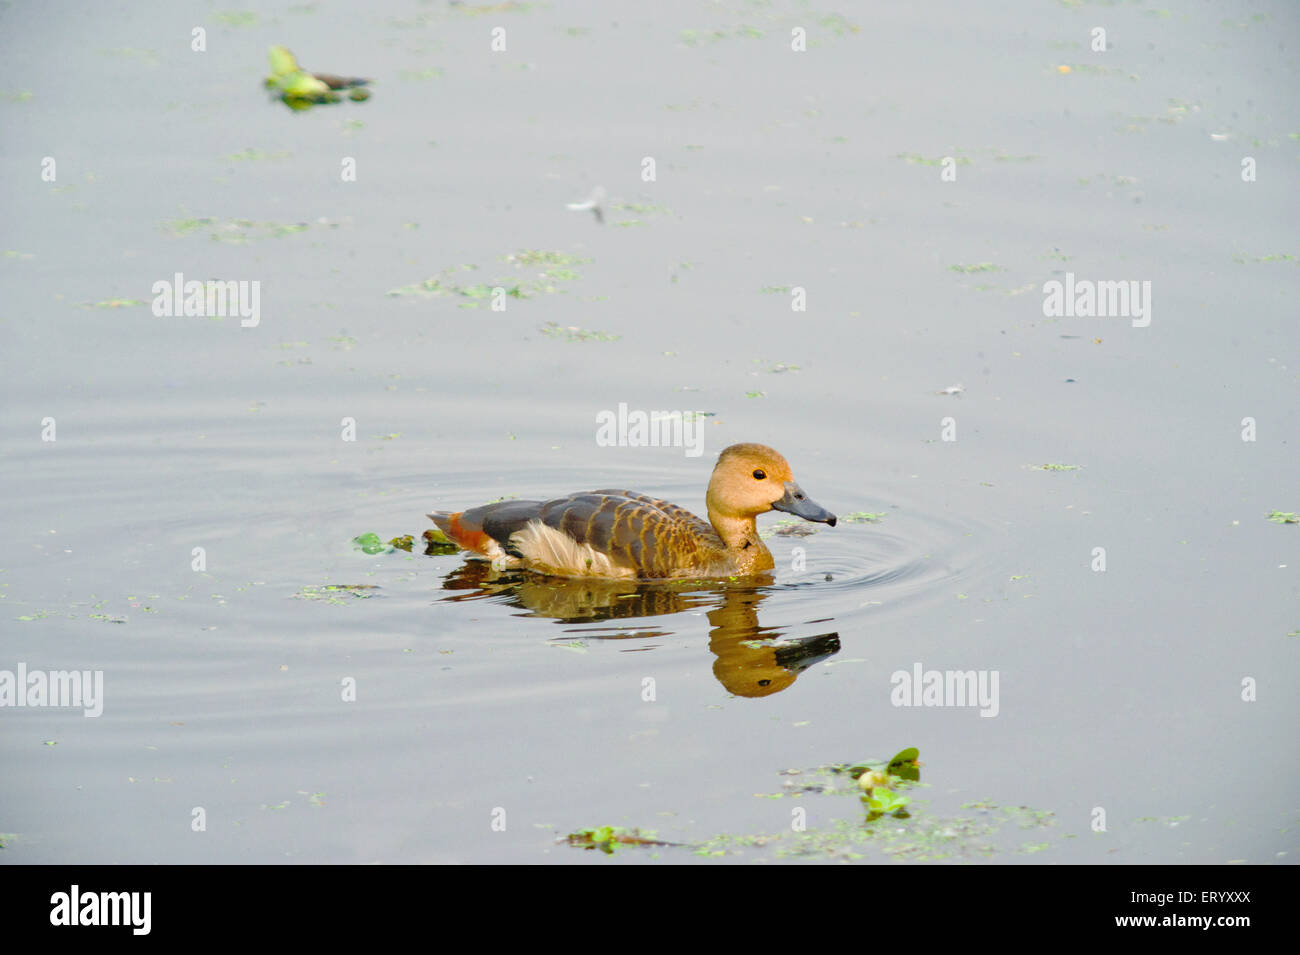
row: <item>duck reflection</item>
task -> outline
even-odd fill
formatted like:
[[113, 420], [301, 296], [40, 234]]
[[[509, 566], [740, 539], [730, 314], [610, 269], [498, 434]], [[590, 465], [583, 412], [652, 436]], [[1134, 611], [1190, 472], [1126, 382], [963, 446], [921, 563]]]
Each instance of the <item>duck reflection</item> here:
[[[455, 592], [443, 599], [455, 602], [496, 597], [507, 605], [527, 610], [525, 616], [548, 617], [563, 623], [585, 623], [658, 616], [703, 609], [711, 625], [710, 648], [715, 657], [713, 672], [720, 683], [733, 695], [748, 697], [767, 696], [790, 687], [802, 671], [840, 651], [840, 642], [836, 631], [803, 637], [784, 636], [788, 628], [761, 626], [757, 608], [770, 595], [771, 575], [762, 575], [743, 585], [716, 581], [666, 581], [644, 582], [589, 578], [573, 579], [544, 576], [522, 570], [498, 570], [486, 561], [468, 561], [445, 577], [442, 589]], [[675, 631], [651, 628], [636, 629], [583, 627], [578, 633], [598, 639], [622, 639], [667, 636]]]

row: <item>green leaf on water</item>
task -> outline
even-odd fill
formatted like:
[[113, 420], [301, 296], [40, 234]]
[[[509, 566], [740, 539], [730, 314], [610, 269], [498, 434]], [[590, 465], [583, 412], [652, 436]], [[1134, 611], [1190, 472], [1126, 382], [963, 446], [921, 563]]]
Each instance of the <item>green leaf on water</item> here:
[[276, 45], [270, 48], [269, 54], [272, 76], [276, 78], [300, 71], [295, 57], [286, 47]]
[[877, 787], [871, 790], [870, 794], [863, 797], [870, 811], [874, 813], [889, 814], [896, 813], [904, 809], [910, 802], [909, 797], [902, 796], [885, 787]]
[[375, 533], [368, 533], [354, 537], [353, 542], [354, 546], [366, 553], [372, 555], [385, 552], [388, 548]]
[[914, 764], [919, 757], [919, 750], [914, 747], [909, 747], [897, 753], [888, 763], [888, 770], [891, 774], [898, 775], [898, 770], [904, 768], [904, 764]]

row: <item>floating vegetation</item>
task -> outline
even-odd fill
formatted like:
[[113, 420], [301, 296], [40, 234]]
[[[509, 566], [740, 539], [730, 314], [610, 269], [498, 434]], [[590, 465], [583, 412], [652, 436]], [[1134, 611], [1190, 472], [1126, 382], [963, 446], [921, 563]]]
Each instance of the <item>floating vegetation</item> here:
[[1184, 822], [1188, 821], [1191, 817], [1190, 815], [1182, 815], [1180, 816], [1175, 816], [1157, 817], [1153, 816], [1139, 817], [1134, 820], [1135, 823], [1157, 822], [1169, 828], [1175, 828]]
[[995, 272], [1004, 271], [1003, 268], [992, 263], [986, 263], [968, 264], [958, 264], [949, 266], [949, 270], [966, 274]]
[[820, 18], [819, 24], [828, 29], [837, 36], [841, 37], [861, 32], [861, 28], [838, 13], [831, 13]]
[[[1054, 824], [1054, 814], [1025, 807], [1002, 807], [985, 800], [962, 806], [971, 816], [914, 818], [908, 811], [911, 798], [903, 793], [920, 785], [919, 752], [909, 747], [887, 761], [867, 761], [784, 771], [784, 792], [757, 795], [763, 798], [804, 798], [822, 794], [859, 797], [866, 815], [862, 820], [836, 820], [829, 826], [818, 830], [749, 834], [720, 834], [706, 841], [685, 846], [697, 855], [713, 857], [737, 855], [756, 849], [770, 849], [776, 857], [821, 857], [852, 860], [874, 855], [909, 861], [931, 861], [994, 856], [998, 849], [994, 838], [1010, 824], [1024, 830], [1045, 828]], [[1047, 842], [1022, 843], [1015, 851], [1025, 855], [1051, 847]]]
[[516, 0], [507, 0], [507, 2], [474, 5], [458, 4], [450, 7], [450, 12], [467, 17], [494, 15], [505, 13], [524, 13], [539, 5], [534, 3], [520, 2]]
[[671, 214], [671, 208], [664, 206], [651, 204], [631, 203], [615, 203], [610, 206], [611, 210], [622, 211], [626, 211], [639, 214], [658, 215], [662, 215]]
[[[657, 216], [673, 214], [669, 207], [659, 205], [640, 203], [619, 202], [608, 205], [608, 209], [613, 213], [618, 212], [631, 213], [635, 215]], [[613, 221], [611, 225], [625, 227], [638, 227], [647, 226], [648, 223], [638, 218], [626, 218]]]
[[371, 81], [361, 78], [322, 73], [311, 73], [301, 68], [292, 53], [284, 46], [272, 46], [269, 52], [271, 73], [264, 81], [265, 86], [290, 108], [296, 111], [306, 110], [316, 105], [339, 102], [342, 98], [338, 91], [347, 89], [349, 98], [355, 101], [362, 101], [369, 98], [369, 91], [362, 88]]
[[491, 286], [481, 283], [470, 285], [460, 285], [435, 276], [416, 284], [399, 287], [388, 291], [387, 295], [394, 297], [414, 295], [422, 295], [428, 297], [459, 297], [469, 300], [460, 304], [461, 308], [478, 308], [483, 300], [490, 298], [495, 288], [501, 288], [504, 294], [517, 299], [528, 297], [521, 286]]
[[787, 771], [786, 776], [807, 777], [807, 782], [797, 786], [790, 781], [786, 783], [787, 791], [772, 798], [787, 796], [797, 797], [804, 793], [858, 794], [866, 810], [868, 823], [886, 815], [908, 819], [907, 807], [912, 800], [901, 792], [920, 782], [919, 751], [913, 747], [902, 750], [888, 761], [865, 761], [853, 764], [836, 764], [820, 767], [806, 772], [797, 770]]
[[651, 832], [643, 833], [638, 829], [627, 830], [621, 827], [604, 826], [598, 828], [582, 830], [568, 835], [565, 839], [569, 845], [576, 846], [589, 850], [598, 849], [606, 854], [612, 854], [618, 846], [665, 846], [674, 844], [655, 840]]
[[[161, 224], [163, 230], [174, 237], [183, 237], [206, 232], [211, 240], [231, 244], [245, 244], [258, 239], [277, 238], [307, 232], [312, 228], [312, 224], [266, 222], [244, 219], [219, 220], [208, 217], [190, 217], [173, 220], [164, 220]], [[321, 221], [318, 225], [337, 228], [338, 223]]]
[[763, 372], [776, 374], [801, 371], [800, 366], [783, 362], [767, 362], [762, 359], [753, 359], [753, 364], [766, 365], [762, 370]]
[[321, 587], [305, 586], [291, 596], [295, 599], [316, 600], [341, 606], [349, 601], [343, 598], [368, 599], [377, 595], [371, 592], [379, 589], [378, 585], [326, 585]]
[[961, 151], [955, 151], [951, 156], [927, 157], [917, 153], [904, 153], [896, 154], [894, 158], [902, 159], [912, 164], [930, 166], [939, 166], [944, 165], [946, 161], [951, 160], [956, 165], [973, 165], [974, 160], [961, 154]]
[[995, 851], [991, 839], [997, 828], [990, 823], [961, 819], [939, 819], [908, 827], [865, 828], [843, 820], [836, 820], [830, 831], [796, 833], [789, 841], [789, 846], [780, 846], [775, 853], [779, 857], [797, 857], [820, 856], [853, 860], [865, 858], [872, 849], [888, 857], [913, 861], [934, 861], [975, 856], [991, 857]]
[[392, 552], [395, 548], [392, 542], [385, 544], [376, 533], [366, 533], [353, 538], [352, 542], [355, 548], [368, 555], [373, 555]]
[[543, 335], [569, 342], [580, 342], [597, 341], [608, 342], [617, 341], [622, 337], [601, 331], [584, 329], [576, 326], [561, 326], [552, 321], [546, 323], [539, 329]]
[[253, 161], [282, 160], [290, 157], [291, 153], [284, 151], [269, 153], [249, 147], [242, 151], [222, 157], [231, 161]]
[[570, 266], [590, 263], [593, 260], [560, 252], [531, 249], [525, 249], [517, 253], [509, 254], [504, 257], [506, 261], [519, 266], [545, 265], [552, 266]]
[[867, 512], [855, 512], [841, 516], [838, 520], [848, 523], [880, 523], [887, 515], [883, 512]]
[[247, 27], [256, 25], [260, 19], [255, 11], [221, 11], [212, 14], [213, 20], [222, 25], [233, 27]]
[[[1150, 116], [1116, 114], [1125, 125], [1115, 127], [1118, 131], [1128, 133], [1147, 131], [1152, 123], [1163, 123], [1169, 125], [1177, 125], [1193, 114], [1201, 112], [1200, 103], [1193, 103], [1171, 98], [1164, 113]], [[1217, 141], [1226, 137], [1211, 133], [1211, 138]]]
[[1046, 471], [1053, 471], [1057, 472], [1066, 471], [1072, 471], [1081, 469], [1081, 466], [1051, 463], [1031, 466], [1032, 469]]
[[389, 290], [386, 294], [391, 297], [411, 296], [460, 298], [459, 307], [477, 309], [489, 301], [496, 289], [501, 289], [504, 295], [517, 299], [523, 299], [566, 291], [560, 284], [580, 279], [580, 274], [573, 266], [588, 263], [592, 260], [563, 253], [538, 250], [524, 250], [504, 256], [503, 260], [518, 269], [528, 267], [543, 266], [533, 279], [522, 282], [512, 276], [489, 283], [464, 284], [456, 279], [460, 273], [479, 270], [479, 265], [465, 264], [448, 267], [437, 275], [421, 282]]
[[141, 306], [149, 304], [141, 300], [116, 298], [90, 303], [82, 303], [81, 307], [86, 308], [121, 308]]
[[1289, 523], [1300, 523], [1300, 517], [1296, 513], [1288, 512], [1273, 511], [1268, 515], [1267, 519], [1271, 522], [1280, 524]]
[[787, 294], [792, 291], [793, 286], [766, 286], [759, 289], [759, 292], [765, 294]]
[[1073, 64], [1062, 64], [1055, 67], [1057, 74], [1066, 75], [1077, 73], [1096, 76], [1113, 76], [1126, 78], [1133, 81], [1140, 80], [1140, 75], [1121, 69], [1101, 66], [1088, 63], [1077, 63]]
[[1035, 154], [1015, 155], [999, 148], [988, 147], [973, 149], [952, 149], [947, 155], [930, 157], [919, 153], [903, 153], [895, 154], [894, 158], [901, 159], [911, 164], [935, 167], [951, 164], [955, 166], [969, 166], [974, 164], [977, 158], [991, 160], [995, 162], [1010, 162], [1023, 163], [1041, 160], [1042, 156]]
[[398, 73], [398, 78], [405, 81], [420, 81], [436, 79], [440, 78], [445, 75], [444, 70], [437, 67], [430, 67], [422, 70], [400, 70]]
[[910, 801], [907, 797], [898, 794], [883, 786], [868, 789], [864, 794], [863, 800], [868, 808], [870, 814], [869, 818], [877, 818], [882, 815], [892, 815], [901, 818], [907, 817], [906, 808]]
[[817, 533], [817, 528], [805, 521], [790, 519], [783, 519], [765, 530], [760, 530], [759, 535], [761, 539], [768, 539], [774, 536], [795, 537], [805, 537]]
[[0, 91], [0, 99], [12, 103], [28, 102], [34, 97], [30, 90], [23, 89], [18, 91]]
[[578, 640], [565, 640], [563, 641], [548, 641], [547, 645], [553, 647], [569, 650], [573, 652], [585, 654], [587, 651], [587, 645], [584, 641]]
[[27, 622], [58, 616], [64, 616], [72, 618], [76, 615], [55, 611], [43, 610], [38, 610], [33, 614], [17, 616], [16, 620]]
[[731, 29], [704, 31], [689, 29], [681, 30], [678, 37], [684, 45], [692, 47], [698, 46], [708, 43], [715, 43], [729, 38], [758, 39], [764, 36], [762, 31], [747, 25], [742, 25]]
[[426, 542], [425, 556], [452, 554], [457, 553], [461, 548], [449, 539], [441, 530], [434, 528], [423, 531], [422, 538]]
[[1253, 257], [1253, 258], [1238, 254], [1234, 254], [1233, 261], [1239, 264], [1285, 262], [1289, 262], [1300, 263], [1300, 258], [1291, 254], [1282, 253]]

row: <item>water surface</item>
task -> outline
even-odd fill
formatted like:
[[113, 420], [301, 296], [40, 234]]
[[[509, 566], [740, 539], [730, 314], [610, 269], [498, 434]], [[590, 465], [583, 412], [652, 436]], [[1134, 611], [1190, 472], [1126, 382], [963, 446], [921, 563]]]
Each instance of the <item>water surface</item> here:
[[[830, 8], [782, 3], [390, 4], [256, 4], [252, 21], [196, 4], [12, 4], [0, 12], [3, 323], [0, 668], [103, 670], [104, 715], [61, 709], [0, 709], [0, 860], [23, 863], [824, 861], [1291, 862], [1297, 856], [1297, 535], [1266, 515], [1297, 510], [1295, 9], [1288, 3], [1149, 5], [931, 3]], [[834, 512], [879, 517], [769, 541], [778, 563], [771, 581], [624, 588], [501, 575], [452, 555], [360, 552], [356, 535], [421, 535], [426, 510], [625, 486], [701, 510], [712, 459], [736, 440], [776, 445], [810, 495]], [[818, 766], [886, 758], [911, 745], [924, 763], [909, 819], [867, 821], [857, 798], [804, 790]], [[372, 100], [291, 112], [262, 89], [268, 46], [282, 42], [308, 67], [375, 78]], [[153, 316], [150, 288], [175, 275], [261, 282], [261, 323]], [[1152, 319], [1044, 317], [1042, 285], [1069, 271], [1085, 279], [1151, 281]], [[598, 446], [596, 415], [617, 407], [706, 412], [703, 450]], [[893, 706], [890, 675], [915, 667], [998, 672], [999, 709]], [[565, 834], [606, 824], [651, 831], [681, 847], [622, 848], [610, 856], [561, 844]], [[494, 313], [478, 295], [410, 290], [435, 277], [443, 288], [523, 284], [532, 292]], [[608, 193], [605, 223], [565, 208], [601, 185]], [[1111, 49], [1092, 53], [1089, 30], [1102, 24]], [[207, 26], [207, 52], [189, 49], [193, 26]], [[490, 51], [491, 27], [506, 27], [507, 51]], [[808, 29], [808, 51], [790, 51], [792, 28]]]

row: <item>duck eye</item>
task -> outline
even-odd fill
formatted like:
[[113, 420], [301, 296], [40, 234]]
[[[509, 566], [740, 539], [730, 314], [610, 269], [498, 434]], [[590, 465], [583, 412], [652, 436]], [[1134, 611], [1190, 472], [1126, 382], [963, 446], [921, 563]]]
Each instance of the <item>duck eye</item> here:
[[753, 471], [753, 477], [757, 480], [762, 480], [766, 478], [765, 472], [761, 469], [757, 469]]

